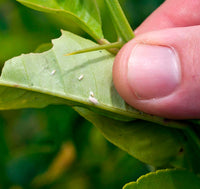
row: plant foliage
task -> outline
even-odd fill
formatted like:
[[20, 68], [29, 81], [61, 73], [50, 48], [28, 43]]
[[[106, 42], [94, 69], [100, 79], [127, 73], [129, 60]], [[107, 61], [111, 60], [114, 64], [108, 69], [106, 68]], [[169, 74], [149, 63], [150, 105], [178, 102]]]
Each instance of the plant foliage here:
[[[163, 168], [174, 167], [173, 171], [168, 169], [154, 172], [142, 177], [136, 182], [127, 184], [124, 189], [166, 188], [171, 189], [187, 188], [190, 187], [196, 189], [199, 185], [199, 179], [196, 174], [200, 173], [200, 166], [197, 162], [200, 157], [199, 149], [200, 145], [198, 133], [199, 121], [184, 121], [167, 120], [163, 118], [146, 114], [135, 109], [126, 104], [124, 100], [119, 96], [114, 87], [112, 80], [112, 66], [115, 56], [113, 53], [119, 50], [120, 45], [123, 44], [134, 37], [132, 30], [117, 0], [106, 0], [100, 3], [93, 0], [52, 0], [48, 1], [36, 0], [16, 0], [26, 6], [35, 10], [50, 13], [55, 17], [66, 22], [73, 22], [92, 37], [96, 42], [79, 36], [68, 31], [62, 30], [62, 34], [60, 38], [52, 40], [52, 45], [46, 44], [40, 47], [35, 53], [25, 54], [15, 57], [7, 61], [4, 65], [0, 79], [0, 110], [9, 110], [27, 108], [43, 108], [49, 105], [56, 104], [72, 106], [71, 107], [97, 127], [108, 140], [134, 157], [157, 168]], [[75, 151], [71, 143], [65, 143], [52, 164], [50, 168], [41, 166], [41, 169], [36, 170], [30, 177], [30, 180], [41, 171], [47, 170], [43, 175], [36, 177], [32, 184], [34, 186], [39, 186], [38, 183], [46, 182], [50, 182], [49, 174], [52, 179], [56, 179], [62, 172], [62, 166], [67, 167], [68, 163], [59, 163], [63, 158], [65, 153], [69, 152], [75, 155]], [[109, 19], [113, 21], [113, 33], [117, 35], [119, 42], [114, 43], [110, 43], [109, 40], [104, 38], [102, 15], [99, 14], [104, 11], [100, 8], [102, 6], [107, 9]], [[70, 155], [69, 163], [75, 157]], [[34, 166], [35, 164], [30, 165], [28, 157], [27, 166]], [[17, 169], [14, 161], [10, 164]], [[16, 182], [20, 183], [22, 179], [19, 177]], [[195, 173], [185, 171], [186, 168]], [[60, 171], [55, 172], [57, 166]], [[65, 54], [74, 54], [66, 57]], [[12, 178], [12, 171], [9, 172]], [[114, 50], [109, 48], [114, 46]], [[76, 53], [82, 51], [85, 53]], [[26, 168], [24, 174], [26, 176]], [[55, 150], [50, 150], [50, 153]]]

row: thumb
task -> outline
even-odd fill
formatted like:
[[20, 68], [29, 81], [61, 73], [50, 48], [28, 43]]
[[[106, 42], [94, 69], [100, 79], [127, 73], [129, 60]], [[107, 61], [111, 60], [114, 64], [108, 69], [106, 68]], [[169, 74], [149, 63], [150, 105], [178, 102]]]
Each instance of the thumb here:
[[115, 60], [113, 68], [113, 78], [116, 89], [125, 101], [132, 106], [144, 112], [168, 118], [179, 119], [200, 118], [200, 52], [199, 54], [200, 46], [200, 39], [199, 35], [200, 31], [200, 26], [192, 26], [190, 27], [183, 27], [160, 30], [142, 34], [126, 44], [119, 52]]

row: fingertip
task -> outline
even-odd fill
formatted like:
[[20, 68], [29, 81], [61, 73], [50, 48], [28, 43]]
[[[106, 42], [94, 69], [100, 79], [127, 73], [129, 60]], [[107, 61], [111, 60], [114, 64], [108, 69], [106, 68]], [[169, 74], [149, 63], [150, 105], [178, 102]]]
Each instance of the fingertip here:
[[[197, 45], [193, 38], [188, 37], [192, 35], [195, 39], [198, 38], [196, 30], [200, 31], [200, 27], [192, 28], [194, 27], [185, 29], [187, 28], [170, 29], [161, 31], [153, 32], [139, 36], [125, 45], [120, 51], [116, 57], [113, 67], [113, 79], [116, 89], [124, 100], [133, 107], [147, 113], [168, 118], [179, 119], [200, 118], [200, 82], [197, 78], [200, 72], [200, 63], [199, 65], [200, 56], [197, 49], [200, 48], [200, 45]], [[196, 56], [191, 57], [192, 54]]]

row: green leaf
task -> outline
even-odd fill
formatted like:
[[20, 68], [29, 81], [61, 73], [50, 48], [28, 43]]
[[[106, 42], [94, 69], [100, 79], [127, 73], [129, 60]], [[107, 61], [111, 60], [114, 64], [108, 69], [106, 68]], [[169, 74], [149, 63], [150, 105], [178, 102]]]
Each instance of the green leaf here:
[[74, 107], [76, 111], [77, 111], [84, 117], [94, 124], [102, 133], [108, 140], [134, 157], [148, 164], [156, 166], [164, 166], [168, 165], [172, 161], [180, 155], [180, 152], [183, 146], [181, 133], [176, 129], [169, 128], [148, 122], [137, 120], [129, 122], [125, 122], [108, 118], [104, 116], [101, 116], [95, 113], [84, 108]]
[[102, 28], [100, 15], [98, 7], [95, 0], [60, 0], [62, 1], [54, 0], [45, 1], [43, 0], [16, 0], [26, 6], [39, 11], [57, 14], [58, 18], [66, 20], [66, 23], [72, 21], [77, 24], [97, 41], [103, 38]]
[[[98, 45], [97, 44], [89, 40], [80, 37], [71, 33], [63, 31], [62, 35], [59, 39], [53, 40], [53, 48], [47, 52], [24, 55], [19, 56], [7, 61], [4, 66], [0, 80], [0, 109], [14, 109], [31, 107], [35, 107], [39, 108], [44, 107], [50, 104], [66, 104], [72, 106], [81, 106], [112, 118], [126, 121], [135, 119], [135, 118], [147, 120], [168, 126], [182, 127], [185, 125], [180, 122], [172, 121], [166, 121], [162, 118], [142, 113], [127, 105], [123, 99], [119, 95], [115, 89], [112, 80], [112, 65], [114, 60], [114, 56], [105, 50], [91, 52], [70, 56], [64, 56], [64, 54], [70, 53], [82, 49]], [[90, 96], [91, 90], [94, 94], [94, 97], [98, 100], [98, 104], [92, 103]], [[81, 76], [83, 76], [82, 80], [77, 79]]]
[[190, 172], [183, 170], [173, 170], [167, 169], [165, 170], [161, 170], [154, 172], [150, 173], [139, 178], [136, 182], [132, 182], [127, 184], [122, 188], [124, 189], [171, 189], [199, 189], [200, 187], [200, 178], [198, 177], [194, 174]]
[[112, 17], [113, 23], [119, 36], [117, 36], [125, 42], [129, 42], [128, 41], [134, 38], [134, 34], [130, 25], [126, 18], [120, 5], [118, 0], [105, 0], [105, 2], [107, 6], [110, 11]]

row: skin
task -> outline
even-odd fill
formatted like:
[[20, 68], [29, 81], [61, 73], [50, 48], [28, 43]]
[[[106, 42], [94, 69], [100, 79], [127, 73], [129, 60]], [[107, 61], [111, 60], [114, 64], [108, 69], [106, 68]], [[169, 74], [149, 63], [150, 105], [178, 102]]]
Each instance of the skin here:
[[[136, 37], [124, 46], [117, 55], [113, 68], [113, 78], [116, 89], [125, 101], [132, 106], [144, 112], [155, 115], [175, 119], [189, 119], [200, 118], [200, 10], [200, 0], [166, 0], [163, 4], [148, 17], [135, 31]], [[133, 87], [131, 88], [127, 78], [127, 66], [130, 55], [133, 50], [138, 44], [144, 44], [164, 47], [168, 47], [173, 50], [174, 50], [178, 57], [180, 66], [181, 81], [176, 89], [172, 91], [164, 97], [144, 99], [138, 97]], [[145, 97], [150, 89], [143, 89], [145, 82], [148, 82], [148, 77], [147, 79], [144, 74], [143, 78], [133, 81], [141, 85], [141, 89], [137, 89], [143, 91]], [[143, 53], [144, 58], [147, 51]], [[166, 83], [161, 87], [165, 87]]]

